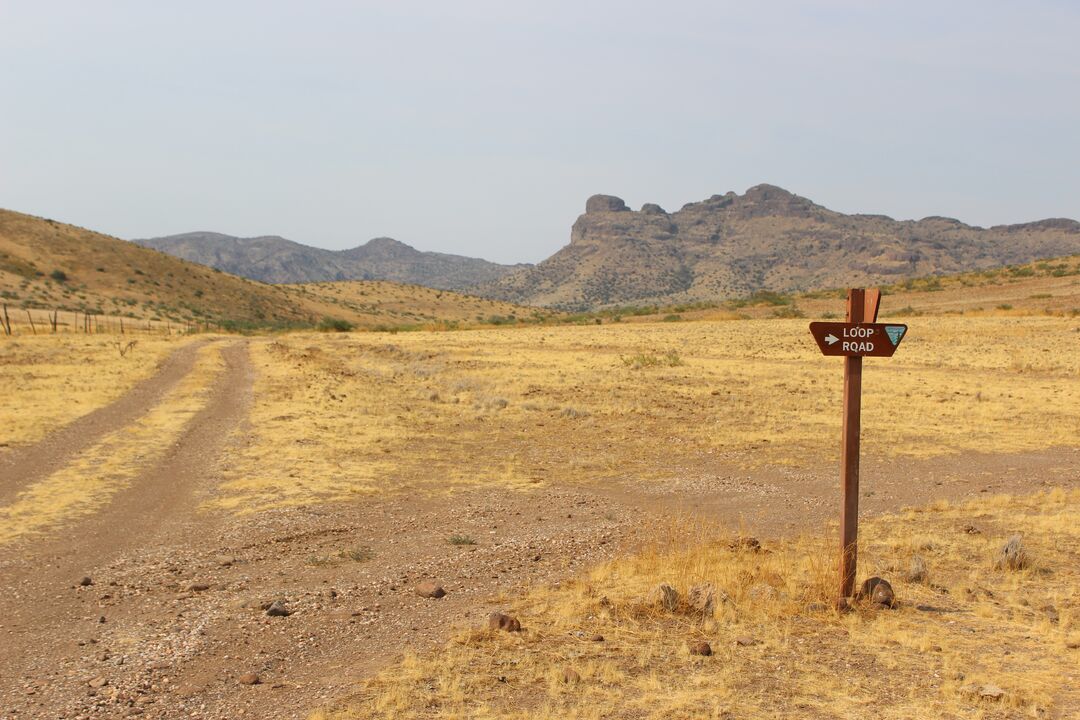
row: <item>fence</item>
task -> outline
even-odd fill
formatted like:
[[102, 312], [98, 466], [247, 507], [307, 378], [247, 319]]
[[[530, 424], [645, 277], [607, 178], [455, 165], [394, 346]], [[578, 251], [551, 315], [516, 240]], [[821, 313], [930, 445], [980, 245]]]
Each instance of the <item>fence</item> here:
[[0, 309], [0, 324], [6, 337], [12, 335], [73, 333], [94, 334], [163, 334], [167, 335], [222, 331], [221, 325], [214, 322], [155, 320], [105, 315], [75, 311], [32, 309], [11, 309], [6, 303]]

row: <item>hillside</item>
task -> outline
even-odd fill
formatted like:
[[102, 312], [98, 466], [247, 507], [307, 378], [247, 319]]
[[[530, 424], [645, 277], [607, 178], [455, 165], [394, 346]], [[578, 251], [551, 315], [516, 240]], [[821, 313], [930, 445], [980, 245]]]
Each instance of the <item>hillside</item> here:
[[495, 316], [524, 315], [533, 312], [510, 304], [426, 288], [386, 282], [355, 282], [291, 286], [271, 285], [235, 276], [109, 236], [67, 224], [0, 209], [0, 296], [9, 308], [83, 313], [179, 323], [195, 321], [258, 327], [310, 325], [328, 316], [364, 326], [446, 322], [479, 322]]
[[134, 240], [138, 244], [159, 250], [183, 259], [244, 277], [270, 283], [294, 283], [348, 280], [386, 280], [443, 289], [459, 289], [493, 281], [525, 266], [505, 266], [479, 259], [433, 252], [423, 252], [390, 238], [375, 238], [353, 249], [334, 251], [311, 247], [277, 236], [242, 238], [210, 232], [195, 232], [178, 235]]
[[915, 221], [897, 221], [881, 215], [851, 215], [835, 212], [775, 186], [757, 185], [742, 195], [731, 192], [687, 205], [672, 214], [654, 204], [645, 204], [640, 211], [631, 211], [619, 197], [593, 195], [571, 230], [571, 242], [546, 261], [473, 289], [479, 294], [520, 303], [570, 309], [583, 309], [630, 303], [680, 303], [744, 296], [763, 290], [789, 292], [849, 285], [892, 283], [906, 278], [982, 269], [1080, 253], [1080, 222], [1055, 218], [1026, 224], [978, 228], [950, 218], [930, 217]]

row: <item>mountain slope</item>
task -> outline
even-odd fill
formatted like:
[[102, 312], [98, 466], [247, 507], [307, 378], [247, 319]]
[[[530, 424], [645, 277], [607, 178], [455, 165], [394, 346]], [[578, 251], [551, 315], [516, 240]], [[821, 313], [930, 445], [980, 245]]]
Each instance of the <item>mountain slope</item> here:
[[507, 303], [426, 288], [387, 282], [350, 282], [305, 286], [270, 285], [235, 276], [112, 237], [67, 224], [0, 209], [0, 299], [11, 308], [71, 312], [177, 322], [195, 321], [260, 326], [312, 324], [327, 316], [366, 326], [412, 324], [447, 321], [474, 323], [492, 316], [527, 315], [533, 312]]
[[616, 304], [711, 300], [746, 295], [761, 290], [789, 291], [897, 281], [904, 278], [988, 268], [1080, 252], [1080, 222], [1058, 219], [985, 229], [969, 226], [951, 218], [930, 217], [917, 221], [897, 221], [881, 215], [844, 215], [772, 185], [757, 185], [741, 195], [731, 192], [687, 205], [672, 214], [651, 203], [635, 213], [617, 197], [594, 195], [572, 228], [570, 244], [537, 265], [474, 288], [478, 294], [525, 304], [580, 309]]
[[376, 238], [358, 247], [341, 251], [334, 251], [311, 247], [276, 236], [241, 238], [210, 232], [190, 233], [133, 241], [141, 245], [159, 250], [183, 259], [212, 267], [240, 276], [271, 283], [293, 283], [347, 280], [387, 280], [444, 289], [459, 289], [493, 281], [525, 266], [506, 266], [474, 258], [434, 252], [422, 252], [390, 238]]

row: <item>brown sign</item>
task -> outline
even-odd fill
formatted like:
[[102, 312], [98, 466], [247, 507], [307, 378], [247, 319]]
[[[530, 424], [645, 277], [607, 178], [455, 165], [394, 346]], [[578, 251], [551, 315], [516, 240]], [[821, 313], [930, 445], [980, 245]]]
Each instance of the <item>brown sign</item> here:
[[902, 324], [825, 322], [811, 322], [810, 330], [822, 353], [827, 356], [862, 357], [891, 357], [907, 332], [907, 326]]

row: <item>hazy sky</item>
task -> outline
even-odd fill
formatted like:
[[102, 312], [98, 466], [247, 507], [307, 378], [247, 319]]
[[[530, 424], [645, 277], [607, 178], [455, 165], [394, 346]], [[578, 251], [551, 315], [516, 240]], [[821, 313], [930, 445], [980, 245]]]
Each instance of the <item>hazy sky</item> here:
[[130, 238], [209, 229], [237, 235], [279, 234], [307, 244], [342, 249], [385, 234], [424, 249], [483, 256], [498, 261], [539, 261], [569, 241], [569, 227], [594, 192], [621, 195], [632, 207], [655, 201], [667, 208], [768, 181], [838, 210], [915, 218], [939, 213], [983, 225], [1080, 214], [1080, 3], [1073, 1], [997, 2], [877, 2], [862, 0], [811, 2], [448, 2], [146, 2], [0, 0], [0, 205]]

